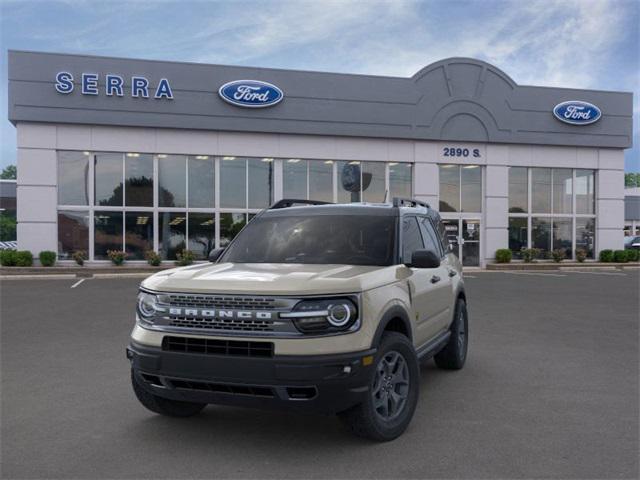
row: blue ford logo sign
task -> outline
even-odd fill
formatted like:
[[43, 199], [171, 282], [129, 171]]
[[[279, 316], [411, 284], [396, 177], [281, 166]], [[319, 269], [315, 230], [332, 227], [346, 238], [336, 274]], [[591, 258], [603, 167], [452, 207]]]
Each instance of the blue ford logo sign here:
[[221, 98], [227, 102], [240, 107], [259, 108], [272, 106], [280, 102], [284, 96], [283, 92], [279, 88], [272, 84], [265, 82], [254, 80], [236, 80], [222, 85], [219, 89], [219, 94]]
[[582, 101], [567, 101], [559, 104], [554, 107], [553, 112], [556, 118], [565, 123], [576, 125], [585, 125], [593, 123], [599, 120], [602, 114], [600, 109], [596, 106], [590, 103]]

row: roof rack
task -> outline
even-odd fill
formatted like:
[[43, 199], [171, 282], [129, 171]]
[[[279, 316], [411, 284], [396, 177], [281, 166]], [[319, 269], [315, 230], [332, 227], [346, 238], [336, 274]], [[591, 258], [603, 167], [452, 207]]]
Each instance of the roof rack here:
[[283, 199], [278, 201], [269, 207], [269, 209], [279, 209], [292, 207], [296, 205], [322, 205], [331, 204], [332, 202], [319, 201], [315, 200], [299, 199]]
[[425, 202], [415, 199], [406, 198], [400, 197], [393, 197], [393, 207], [400, 207], [404, 206], [409, 207], [414, 207], [421, 206], [430, 209], [430, 205]]

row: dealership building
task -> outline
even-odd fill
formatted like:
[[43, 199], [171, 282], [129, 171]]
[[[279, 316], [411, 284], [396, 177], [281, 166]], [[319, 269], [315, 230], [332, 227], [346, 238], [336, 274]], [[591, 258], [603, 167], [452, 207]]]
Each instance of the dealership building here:
[[18, 163], [17, 196], [17, 240], [19, 249], [58, 251], [60, 260], [69, 259], [73, 251], [84, 250], [91, 261], [107, 261], [107, 250], [127, 250], [130, 260], [143, 260], [145, 251], [156, 250], [168, 261], [186, 247], [202, 259], [214, 247], [225, 246], [251, 217], [280, 198], [304, 198], [334, 202], [382, 202], [394, 196], [422, 199], [441, 212], [455, 250], [466, 266], [484, 266], [499, 248], [511, 248], [516, 254], [523, 248], [564, 249], [570, 259], [582, 247], [593, 258], [602, 249], [622, 249], [624, 222], [624, 152], [632, 142], [632, 93], [523, 86], [494, 66], [476, 59], [450, 58], [426, 66], [408, 78], [140, 60], [91, 56], [9, 51], [9, 120], [17, 127]]

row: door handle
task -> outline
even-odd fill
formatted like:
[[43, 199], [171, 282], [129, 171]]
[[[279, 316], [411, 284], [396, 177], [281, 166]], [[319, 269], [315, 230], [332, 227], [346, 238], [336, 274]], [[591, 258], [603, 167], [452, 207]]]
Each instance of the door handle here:
[[457, 272], [454, 270], [449, 270], [448, 272], [448, 276], [451, 277], [453, 277], [457, 275]]
[[430, 281], [433, 285], [434, 284], [440, 281], [442, 279], [439, 276], [435, 275], [431, 277]]

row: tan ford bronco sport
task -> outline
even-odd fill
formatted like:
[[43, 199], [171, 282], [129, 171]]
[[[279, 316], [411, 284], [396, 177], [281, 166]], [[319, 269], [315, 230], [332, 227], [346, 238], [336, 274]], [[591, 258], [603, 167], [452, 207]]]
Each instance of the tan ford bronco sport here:
[[133, 390], [141, 403], [151, 411], [165, 415], [184, 417], [198, 414], [208, 403], [254, 407], [282, 407], [296, 411], [338, 414], [355, 434], [381, 441], [394, 439], [406, 429], [416, 409], [420, 387], [419, 361], [432, 357], [441, 369], [461, 369], [465, 363], [468, 338], [468, 316], [460, 262], [449, 250], [439, 214], [420, 201], [395, 198], [392, 204], [331, 204], [302, 200], [282, 200], [253, 218], [226, 249], [212, 250], [209, 263], [162, 271], [142, 281], [138, 298], [136, 320], [127, 354], [131, 362]]

